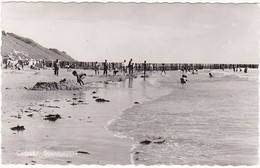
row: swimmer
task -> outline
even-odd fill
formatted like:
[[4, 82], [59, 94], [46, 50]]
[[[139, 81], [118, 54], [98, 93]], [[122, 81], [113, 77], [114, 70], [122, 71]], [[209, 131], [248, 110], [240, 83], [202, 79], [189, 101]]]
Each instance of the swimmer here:
[[209, 74], [210, 78], [213, 77], [213, 76], [210, 72]]
[[82, 80], [83, 76], [86, 76], [86, 74], [84, 73], [79, 74], [75, 71], [73, 71], [72, 74], [77, 77], [77, 81], [80, 85], [84, 85], [84, 82]]
[[182, 84], [186, 83], [187, 80], [186, 79], [182, 77], [183, 78], [180, 78]]
[[249, 68], [245, 67], [244, 72], [245, 73], [247, 73], [248, 69]]
[[182, 75], [182, 77], [180, 79], [182, 84], [187, 83], [188, 79], [187, 81], [187, 75]]

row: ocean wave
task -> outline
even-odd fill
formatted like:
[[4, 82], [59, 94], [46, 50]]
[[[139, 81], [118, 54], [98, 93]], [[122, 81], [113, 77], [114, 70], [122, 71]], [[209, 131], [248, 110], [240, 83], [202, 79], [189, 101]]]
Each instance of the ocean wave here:
[[[217, 70], [207, 71], [199, 71], [199, 75], [189, 75], [190, 83], [183, 85], [178, 81], [181, 74], [177, 72], [168, 72], [166, 77], [155, 76], [149, 79], [158, 79], [157, 82], [152, 81], [151, 85], [167, 88], [167, 94], [155, 97], [151, 96], [153, 99], [124, 110], [117, 119], [110, 123], [109, 128], [115, 135], [123, 138], [127, 138], [131, 137], [135, 142], [130, 150], [131, 164], [143, 164], [147, 165], [162, 164], [206, 164], [211, 165], [215, 164], [222, 165], [238, 165], [242, 164], [251, 165], [255, 162], [255, 155], [257, 155], [249, 146], [258, 144], [247, 143], [244, 139], [251, 140], [258, 137], [254, 134], [257, 130], [257, 122], [253, 121], [251, 117], [246, 117], [247, 115], [257, 117], [258, 106], [257, 93], [257, 84], [253, 82], [248, 82], [238, 75], [252, 75], [256, 79], [256, 71], [250, 70], [248, 74], [244, 74], [234, 75], [233, 72], [222, 72]], [[159, 138], [166, 141], [161, 144], [152, 143]], [[208, 72], [212, 72], [216, 78], [209, 79]], [[157, 87], [152, 87], [153, 89], [149, 92], [160, 92]], [[146, 145], [139, 143], [146, 140], [152, 142]], [[248, 153], [250, 153], [252, 159], [249, 159]], [[231, 156], [227, 160], [225, 155]], [[231, 140], [226, 139], [228, 136]], [[234, 145], [233, 138], [236, 142]], [[234, 152], [225, 149], [230, 149]]]

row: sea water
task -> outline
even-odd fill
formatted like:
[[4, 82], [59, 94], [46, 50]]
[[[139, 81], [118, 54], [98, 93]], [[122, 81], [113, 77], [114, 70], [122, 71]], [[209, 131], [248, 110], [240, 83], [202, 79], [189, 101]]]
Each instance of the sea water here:
[[[165, 76], [158, 73], [154, 73], [144, 80], [138, 83], [140, 86], [150, 84], [154, 88], [153, 92], [160, 94], [160, 90], [167, 88], [167, 94], [158, 97], [124, 110], [118, 118], [109, 123], [108, 129], [114, 133], [133, 139], [135, 143], [130, 151], [133, 164], [158, 165], [158, 164], [175, 165], [219, 165], [223, 166], [230, 165], [258, 165], [258, 113], [259, 109], [258, 84], [258, 69], [249, 69], [248, 73], [240, 72], [234, 72], [231, 70], [203, 70], [198, 72], [198, 74], [188, 74], [188, 81], [185, 85], [180, 83], [181, 72], [175, 71], [167, 71]], [[214, 76], [209, 78], [209, 72]], [[148, 143], [139, 143], [144, 141]]]

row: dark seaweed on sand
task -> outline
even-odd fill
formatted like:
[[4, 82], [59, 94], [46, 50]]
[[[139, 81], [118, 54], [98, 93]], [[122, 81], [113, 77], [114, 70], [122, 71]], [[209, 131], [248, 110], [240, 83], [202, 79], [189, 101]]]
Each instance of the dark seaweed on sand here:
[[165, 142], [167, 140], [163, 140], [161, 141], [156, 141], [153, 143], [160, 144], [161, 144]]
[[61, 108], [58, 106], [54, 106], [48, 105], [50, 106], [46, 106], [44, 107], [53, 108]]
[[18, 125], [15, 127], [10, 128], [11, 130], [18, 131], [24, 131], [25, 130], [24, 126], [20, 126]]
[[74, 106], [78, 104], [77, 103], [73, 103], [70, 105]]
[[44, 119], [44, 120], [55, 121], [56, 121], [56, 120], [61, 118], [62, 117], [58, 114], [52, 115], [54, 114], [48, 114], [50, 115], [46, 115]]
[[33, 116], [33, 114], [29, 114], [26, 116], [31, 117]]
[[105, 99], [99, 98], [95, 100], [97, 101], [95, 102], [110, 102], [110, 101]]
[[147, 145], [148, 145], [152, 142], [149, 140], [143, 140], [145, 141], [141, 141], [140, 144]]
[[83, 151], [77, 151], [77, 153], [84, 154], [91, 154], [89, 152]]

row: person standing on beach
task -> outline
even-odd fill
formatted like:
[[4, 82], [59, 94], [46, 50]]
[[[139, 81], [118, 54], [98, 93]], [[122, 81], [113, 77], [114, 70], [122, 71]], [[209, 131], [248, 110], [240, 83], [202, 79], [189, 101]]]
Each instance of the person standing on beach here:
[[146, 75], [147, 65], [145, 60], [143, 64], [144, 74], [144, 78]]
[[129, 74], [131, 74], [132, 70], [132, 60], [131, 58], [128, 64], [129, 72]]
[[135, 64], [133, 62], [131, 68], [131, 73], [133, 74], [135, 68]]
[[153, 65], [151, 63], [149, 66], [150, 73], [152, 73], [153, 69]]
[[57, 75], [58, 77], [59, 69], [59, 60], [57, 58], [56, 61], [54, 63], [54, 75]]
[[165, 65], [165, 64], [162, 64], [162, 68], [161, 75], [162, 75], [163, 71], [166, 76]]
[[97, 61], [96, 60], [95, 67], [95, 74], [99, 74], [99, 65]]
[[107, 60], [105, 60], [104, 65], [104, 71], [103, 75], [106, 75], [107, 76], [108, 65]]
[[127, 64], [125, 59], [124, 62], [122, 64], [122, 70], [124, 77], [126, 72], [127, 74]]

